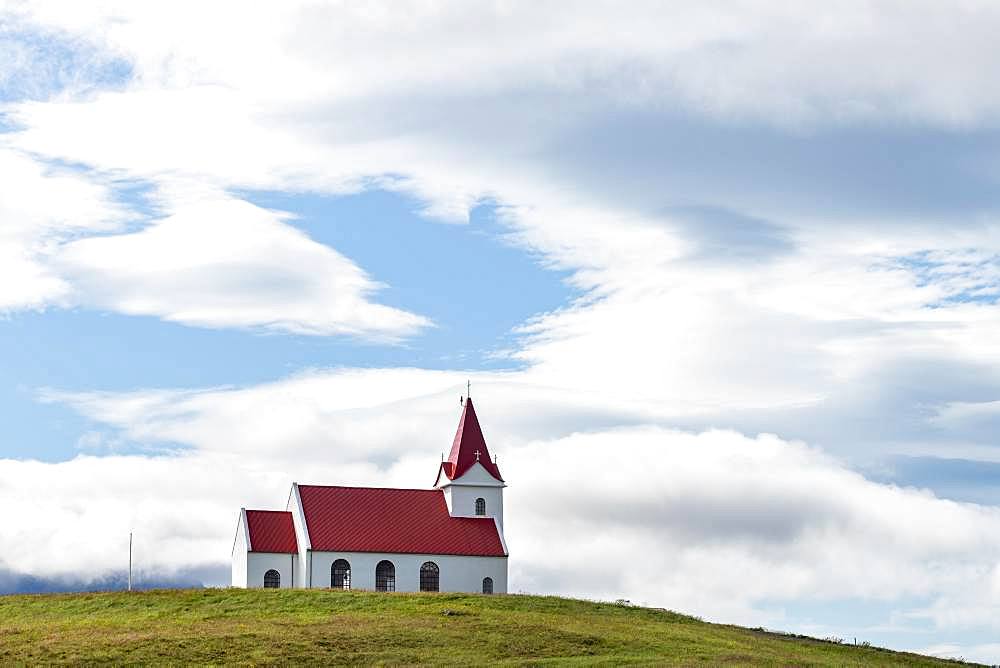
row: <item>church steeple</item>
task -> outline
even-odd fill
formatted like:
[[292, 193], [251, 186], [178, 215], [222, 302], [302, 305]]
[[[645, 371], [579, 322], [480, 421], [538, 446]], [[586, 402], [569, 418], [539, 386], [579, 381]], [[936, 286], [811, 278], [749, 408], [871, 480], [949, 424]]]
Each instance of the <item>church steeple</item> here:
[[478, 462], [488, 474], [500, 482], [504, 482], [497, 465], [492, 459], [485, 441], [471, 398], [467, 396], [465, 400], [461, 417], [449, 456], [441, 465], [442, 472], [451, 480], [461, 477]]
[[503, 541], [503, 491], [506, 486], [497, 465], [493, 460], [488, 449], [471, 398], [466, 398], [457, 431], [447, 460], [441, 462], [434, 488], [441, 489], [450, 514], [454, 517], [474, 517], [491, 518], [495, 521]]

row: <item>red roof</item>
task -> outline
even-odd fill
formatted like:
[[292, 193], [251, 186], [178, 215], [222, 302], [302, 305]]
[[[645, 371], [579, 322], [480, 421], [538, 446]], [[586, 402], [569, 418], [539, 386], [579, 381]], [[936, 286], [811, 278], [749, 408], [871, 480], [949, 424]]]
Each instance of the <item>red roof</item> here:
[[460, 477], [471, 467], [478, 462], [498, 481], [503, 482], [498, 468], [491, 458], [471, 398], [465, 400], [464, 407], [456, 435], [448, 459], [442, 463], [442, 470], [449, 479], [454, 479]]
[[293, 554], [298, 552], [292, 516], [291, 512], [283, 511], [245, 510], [250, 541], [249, 550], [253, 552], [284, 553], [289, 553]]
[[344, 487], [300, 485], [299, 492], [312, 549], [319, 551], [383, 552], [475, 556], [506, 556], [495, 522], [491, 517], [453, 517], [449, 514], [443, 491], [437, 490]]

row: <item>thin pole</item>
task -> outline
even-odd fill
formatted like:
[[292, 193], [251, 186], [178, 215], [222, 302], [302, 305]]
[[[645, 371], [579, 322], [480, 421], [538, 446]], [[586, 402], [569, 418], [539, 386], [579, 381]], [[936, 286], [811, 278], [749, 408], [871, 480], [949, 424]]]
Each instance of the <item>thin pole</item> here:
[[132, 591], [132, 532], [130, 532], [129, 539], [129, 559], [128, 582], [128, 591]]

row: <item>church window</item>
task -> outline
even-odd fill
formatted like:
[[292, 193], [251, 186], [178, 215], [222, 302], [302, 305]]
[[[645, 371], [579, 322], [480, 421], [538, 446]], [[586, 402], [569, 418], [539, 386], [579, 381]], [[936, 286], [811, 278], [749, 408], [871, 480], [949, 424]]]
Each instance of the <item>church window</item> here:
[[486, 514], [486, 503], [485, 499], [480, 497], [476, 499], [475, 504], [475, 514], [478, 516], [482, 516]]
[[391, 561], [383, 560], [377, 564], [376, 571], [376, 590], [382, 592], [391, 592], [395, 591], [395, 568]]
[[482, 594], [493, 594], [493, 579], [490, 577], [485, 577], [482, 582]]
[[433, 562], [428, 561], [422, 564], [420, 571], [420, 591], [425, 592], [435, 592], [439, 591], [439, 567]]
[[336, 559], [331, 566], [331, 588], [338, 589], [349, 590], [351, 587], [351, 568], [349, 562], [343, 559]]
[[280, 588], [280, 575], [278, 571], [270, 568], [264, 575], [263, 584], [264, 588]]

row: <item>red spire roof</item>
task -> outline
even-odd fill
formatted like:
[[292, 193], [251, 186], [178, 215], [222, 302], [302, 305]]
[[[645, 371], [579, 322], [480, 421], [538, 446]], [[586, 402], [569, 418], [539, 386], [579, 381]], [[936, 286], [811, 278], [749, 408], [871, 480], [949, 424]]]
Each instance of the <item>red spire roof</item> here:
[[471, 398], [465, 400], [464, 407], [456, 435], [448, 459], [442, 463], [442, 469], [447, 477], [452, 480], [461, 476], [478, 461], [492, 476], [500, 482], [504, 482], [497, 466], [493, 461], [486, 444]]

